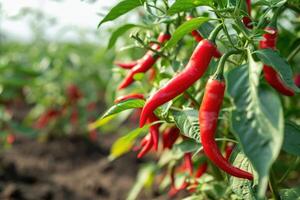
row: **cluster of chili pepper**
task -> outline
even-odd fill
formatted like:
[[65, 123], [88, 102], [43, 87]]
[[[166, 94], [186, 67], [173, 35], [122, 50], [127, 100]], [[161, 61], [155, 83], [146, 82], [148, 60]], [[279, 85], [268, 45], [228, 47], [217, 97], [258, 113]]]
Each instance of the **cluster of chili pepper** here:
[[[139, 60], [126, 63], [119, 62], [115, 62], [115, 64], [125, 69], [129, 69], [129, 71], [127, 75], [118, 87], [119, 90], [126, 88], [134, 82], [134, 75], [140, 73], [144, 73], [148, 71], [155, 63], [159, 57], [159, 55], [151, 50], [148, 50], [145, 55], [140, 59]], [[171, 35], [168, 33], [161, 33], [158, 38], [157, 40], [159, 44], [152, 44], [151, 47], [154, 50], [159, 50], [161, 46], [161, 44], [165, 42], [171, 38]]]
[[[267, 82], [276, 90], [282, 94], [288, 96], [292, 96], [295, 94], [293, 90], [284, 84], [284, 83], [277, 72], [271, 67], [264, 64], [263, 68], [264, 76]], [[270, 25], [265, 28], [266, 33], [262, 35], [264, 39], [260, 41], [259, 45], [261, 49], [269, 48], [274, 50], [275, 48], [276, 50], [276, 42], [278, 33], [274, 22]]]
[[[189, 192], [194, 192], [196, 187], [199, 183], [195, 180], [201, 178], [203, 174], [207, 171], [208, 167], [208, 163], [205, 161], [200, 164], [198, 166], [196, 171], [194, 173], [192, 158], [192, 154], [190, 153], [185, 153], [182, 165], [178, 167], [178, 170], [174, 165], [171, 170], [170, 176], [171, 180], [171, 187], [168, 193], [169, 197], [174, 197], [177, 193], [188, 188], [189, 187]], [[191, 180], [189, 182], [187, 178], [186, 177], [182, 184], [178, 187], [176, 187], [175, 182], [175, 174], [180, 172], [184, 172], [188, 173], [189, 177], [194, 180], [194, 184]]]
[[[83, 94], [79, 88], [74, 84], [70, 84], [66, 89], [65, 94], [67, 98], [67, 99], [66, 103], [60, 108], [53, 108], [49, 109], [42, 114], [38, 119], [34, 126], [34, 127], [38, 129], [42, 129], [46, 127], [50, 122], [56, 119], [65, 115], [66, 115], [67, 110], [70, 109], [71, 113], [70, 114], [70, 123], [74, 126], [78, 125], [79, 115], [78, 104], [79, 100], [83, 98]], [[90, 113], [95, 110], [96, 106], [96, 102], [92, 102], [87, 105], [86, 110]], [[96, 141], [97, 135], [97, 131], [95, 130], [90, 130], [89, 133], [89, 137], [92, 141]], [[88, 120], [93, 121], [94, 119], [90, 117]]]
[[[218, 116], [223, 100], [225, 89], [225, 84], [223, 76], [223, 69], [225, 61], [232, 52], [226, 54], [222, 57], [215, 75], [208, 80], [199, 112], [199, 117], [201, 140], [205, 154], [212, 162], [225, 172], [234, 176], [251, 180], [253, 179], [253, 175], [231, 165], [222, 155], [214, 139], [215, 132], [216, 132]], [[204, 74], [207, 69], [214, 54], [218, 51], [214, 41], [218, 33], [222, 29], [222, 25], [218, 25], [208, 38], [201, 40], [192, 55], [185, 69], [174, 77], [164, 86], [154, 93], [146, 102], [141, 114], [140, 121], [140, 127], [143, 127], [151, 115], [153, 115], [155, 109], [179, 95], [187, 89]]]

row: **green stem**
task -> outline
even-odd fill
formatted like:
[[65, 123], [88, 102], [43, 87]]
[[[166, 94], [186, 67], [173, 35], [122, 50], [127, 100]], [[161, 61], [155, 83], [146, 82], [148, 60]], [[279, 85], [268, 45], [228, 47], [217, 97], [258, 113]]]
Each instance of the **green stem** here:
[[300, 159], [298, 156], [295, 160], [289, 167], [283, 176], [279, 179], [278, 184], [282, 183], [288, 176], [289, 174], [294, 168], [298, 163], [300, 160]]
[[193, 103], [193, 105], [194, 103], [197, 108], [198, 110], [200, 107], [200, 105], [196, 99], [187, 91], [185, 91], [184, 94], [188, 96], [188, 97]]
[[218, 24], [220, 25], [217, 25], [213, 31], [211, 33], [208, 38], [208, 40], [209, 40], [214, 43], [215, 43], [216, 38], [218, 34], [223, 27], [223, 24]]
[[281, 200], [280, 193], [279, 195], [278, 186], [277, 188], [275, 177], [274, 172], [271, 168], [270, 177], [269, 183], [270, 189], [271, 191], [275, 200]]
[[215, 176], [216, 180], [224, 180], [223, 176], [219, 168], [217, 168], [211, 161], [207, 161], [211, 163], [213, 174], [214, 172], [214, 178]]
[[220, 60], [216, 71], [214, 75], [213, 74], [214, 79], [223, 79], [223, 72], [225, 63], [229, 56], [233, 55], [234, 54], [238, 54], [241, 52], [237, 50], [233, 50], [231, 51], [230, 51], [226, 53], [222, 56]]
[[289, 62], [296, 56], [300, 49], [300, 44], [288, 55], [287, 60]]

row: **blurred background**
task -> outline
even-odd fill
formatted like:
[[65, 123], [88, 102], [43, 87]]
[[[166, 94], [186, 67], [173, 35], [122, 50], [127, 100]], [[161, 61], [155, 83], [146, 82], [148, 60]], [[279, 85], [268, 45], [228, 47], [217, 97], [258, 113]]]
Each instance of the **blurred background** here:
[[[121, 124], [124, 119], [115, 119], [114, 126], [107, 124], [96, 130], [88, 129], [88, 124], [96, 120], [106, 108], [106, 102], [111, 104], [114, 97], [109, 85], [115, 85], [114, 79], [111, 75], [112, 64], [115, 56], [115, 49], [107, 50], [107, 44], [112, 28], [116, 25], [109, 23], [98, 30], [97, 25], [103, 16], [111, 6], [115, 4], [116, 0], [105, 1], [89, 0], [0, 0], [0, 7], [0, 118], [0, 199], [124, 199], [135, 181], [138, 165], [144, 161], [137, 161], [134, 155], [128, 155], [110, 163], [107, 158], [110, 146], [117, 136], [117, 128], [121, 126], [120, 130], [130, 130]], [[133, 16], [122, 17], [119, 22], [132, 20]], [[127, 49], [125, 54], [119, 53], [118, 56], [125, 57], [133, 51]], [[119, 42], [126, 43], [122, 38]]]

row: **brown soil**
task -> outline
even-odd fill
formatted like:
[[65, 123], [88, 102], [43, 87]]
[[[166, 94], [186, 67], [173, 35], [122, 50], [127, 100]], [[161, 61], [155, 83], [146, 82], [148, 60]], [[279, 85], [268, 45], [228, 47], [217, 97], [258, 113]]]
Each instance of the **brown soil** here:
[[[139, 165], [142, 161], [137, 160], [134, 154], [128, 154], [113, 162], [109, 162], [107, 158], [109, 151], [109, 147], [115, 136], [104, 136], [106, 140], [99, 145], [82, 138], [68, 138], [52, 140], [44, 143], [22, 138], [17, 140], [16, 144], [10, 149], [5, 151], [0, 154], [0, 199], [49, 200], [53, 199], [58, 200], [88, 200], [92, 199], [121, 200], [125, 199], [135, 180]], [[167, 199], [166, 196], [155, 194], [142, 195], [139, 199]]]

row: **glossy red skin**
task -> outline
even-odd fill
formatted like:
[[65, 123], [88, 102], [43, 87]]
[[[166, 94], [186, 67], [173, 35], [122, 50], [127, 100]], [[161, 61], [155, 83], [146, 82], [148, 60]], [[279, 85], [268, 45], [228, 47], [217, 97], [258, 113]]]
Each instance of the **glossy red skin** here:
[[132, 69], [136, 64], [137, 66], [138, 61], [133, 61], [125, 62], [115, 61], [114, 64], [124, 69]]
[[204, 164], [200, 164], [195, 174], [196, 179], [197, 178], [199, 178], [207, 171], [208, 165], [208, 163], [206, 162], [202, 163]]
[[[125, 88], [132, 84], [134, 81], [133, 77], [134, 77], [135, 74], [140, 73], [144, 73], [148, 71], [155, 63], [159, 57], [160, 56], [155, 55], [155, 53], [149, 50], [143, 57], [142, 59], [138, 60], [138, 63], [132, 68], [124, 79], [118, 87], [118, 90], [124, 89]], [[158, 41], [160, 43], [162, 43], [170, 39], [170, 34], [163, 33], [165, 34], [159, 34]], [[160, 49], [160, 45], [158, 44], [154, 44], [150, 46], [155, 50], [159, 50]]]
[[165, 85], [153, 94], [146, 102], [143, 108], [142, 113], [140, 119], [140, 127], [143, 127], [147, 119], [156, 108], [171, 100], [182, 93], [186, 90], [200, 78], [201, 78], [207, 69], [215, 51], [217, 47], [213, 43], [205, 39], [200, 42], [194, 51], [185, 69], [180, 73], [174, 77]]
[[[192, 36], [194, 37], [195, 41], [199, 42], [203, 40], [204, 38], [200, 35], [199, 31], [195, 30], [194, 29], [191, 33]], [[219, 58], [223, 55], [216, 49], [216, 51], [214, 53], [214, 57]], [[186, 20], [190, 20], [194, 18], [192, 16], [188, 16], [187, 15]]]
[[170, 127], [166, 129], [163, 134], [163, 149], [170, 149], [172, 148], [174, 143], [175, 143], [179, 136], [180, 130], [176, 127]]
[[149, 82], [153, 82], [156, 76], [156, 72], [155, 68], [152, 68], [148, 71], [150, 71], [149, 78]]
[[295, 85], [300, 88], [300, 74], [297, 74], [294, 79]]
[[185, 168], [189, 173], [191, 176], [193, 172], [192, 155], [191, 153], [190, 153], [185, 153], [184, 156], [184, 160]]
[[228, 161], [231, 155], [234, 148], [234, 145], [229, 143], [227, 143], [225, 150], [225, 159]]
[[[158, 150], [159, 134], [159, 130], [160, 124], [155, 124], [150, 126], [149, 131], [150, 132], [153, 143], [154, 150]], [[149, 118], [148, 121], [150, 123], [152, 123], [159, 120], [153, 113]]]
[[130, 94], [121, 96], [116, 99], [115, 99], [114, 103], [119, 103], [126, 100], [133, 99], [140, 99], [144, 100], [145, 99], [143, 94], [135, 93]]
[[[250, 17], [246, 16], [242, 18], [242, 20], [244, 24], [247, 28], [252, 29], [253, 27], [252, 23], [251, 25], [252, 19], [251, 21]], [[246, 4], [248, 15], [251, 16], [251, 0], [246, 0]]]
[[137, 158], [141, 158], [145, 155], [151, 150], [153, 145], [153, 141], [151, 136], [146, 136], [142, 141], [142, 149], [137, 156]]
[[215, 134], [217, 127], [218, 118], [219, 112], [221, 108], [224, 96], [225, 88], [225, 82], [217, 80], [211, 78], [207, 83], [204, 95], [199, 112], [199, 122], [200, 126], [201, 142], [203, 146], [203, 149], [206, 155], [214, 164], [227, 173], [233, 176], [250, 180], [254, 179], [253, 178], [252, 174], [249, 173], [233, 166], [223, 157], [215, 141]]
[[[282, 94], [288, 96], [292, 96], [295, 94], [293, 90], [285, 85], [282, 80], [280, 76], [278, 74], [272, 67], [265, 65], [263, 67], [264, 76], [267, 82], [276, 90]], [[277, 30], [276, 29], [271, 27], [268, 27], [265, 29], [268, 33], [263, 34], [264, 39], [262, 41], [261, 40], [259, 45], [261, 49], [268, 48], [272, 49], [276, 49]]]

